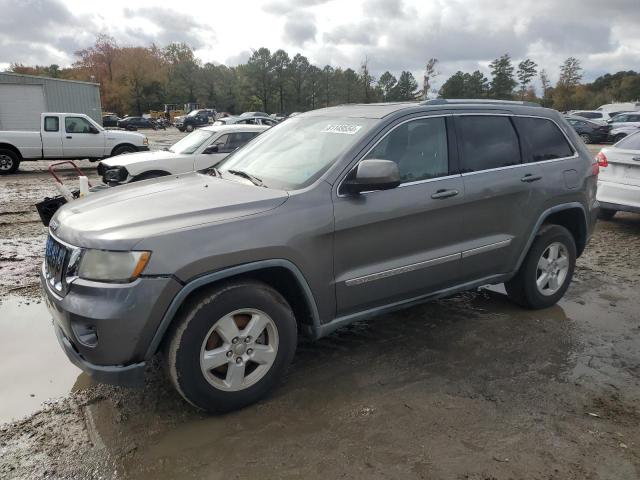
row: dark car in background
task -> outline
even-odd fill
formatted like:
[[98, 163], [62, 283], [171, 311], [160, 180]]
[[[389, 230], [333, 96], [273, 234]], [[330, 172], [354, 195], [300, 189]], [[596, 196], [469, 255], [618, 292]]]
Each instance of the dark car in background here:
[[117, 127], [118, 123], [121, 119], [115, 114], [110, 113], [108, 114], [104, 114], [102, 117], [102, 123], [103, 127]]
[[175, 127], [182, 132], [186, 131], [191, 132], [198, 127], [202, 127], [207, 125], [215, 120], [215, 110], [208, 109], [192, 110], [189, 114], [175, 118], [174, 123]]
[[117, 122], [117, 126], [126, 130], [148, 129], [152, 129], [157, 130], [158, 128], [157, 124], [150, 119], [142, 117], [127, 117], [122, 119]]
[[568, 122], [578, 134], [585, 144], [596, 143], [602, 143], [608, 141], [611, 127], [608, 125], [604, 125], [590, 121], [582, 117], [576, 116], [565, 116], [565, 118]]

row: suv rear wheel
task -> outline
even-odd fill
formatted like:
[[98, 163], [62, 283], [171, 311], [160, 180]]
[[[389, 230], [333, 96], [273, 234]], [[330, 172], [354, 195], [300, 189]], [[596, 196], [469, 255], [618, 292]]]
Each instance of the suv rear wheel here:
[[566, 228], [558, 225], [546, 225], [538, 234], [516, 276], [504, 284], [510, 299], [521, 306], [532, 309], [546, 308], [555, 304], [565, 293], [571, 281], [575, 267], [576, 249], [574, 238]]
[[297, 325], [292, 311], [285, 299], [276, 291], [264, 283], [249, 281], [227, 284], [195, 296], [184, 305], [165, 345], [164, 352], [165, 366], [174, 385], [185, 399], [198, 408], [212, 412], [224, 412], [240, 408], [253, 403], [266, 395], [282, 378], [294, 355], [297, 342]]

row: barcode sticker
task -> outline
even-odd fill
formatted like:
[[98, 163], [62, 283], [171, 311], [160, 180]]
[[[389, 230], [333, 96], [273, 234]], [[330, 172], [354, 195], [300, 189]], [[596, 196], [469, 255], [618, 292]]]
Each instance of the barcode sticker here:
[[363, 127], [359, 125], [337, 124], [330, 124], [326, 126], [320, 131], [323, 133], [332, 133], [343, 134], [354, 135]]

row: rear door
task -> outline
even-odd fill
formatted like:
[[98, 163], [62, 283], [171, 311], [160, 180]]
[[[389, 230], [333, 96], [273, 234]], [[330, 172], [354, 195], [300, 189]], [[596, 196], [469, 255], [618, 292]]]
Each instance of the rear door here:
[[43, 158], [63, 158], [62, 130], [62, 126], [60, 122], [60, 115], [47, 115], [43, 116], [41, 132], [43, 156]]
[[63, 151], [65, 158], [99, 158], [103, 156], [105, 148], [105, 139], [104, 132], [100, 130], [96, 133], [92, 133], [91, 129], [95, 127], [88, 120], [83, 117], [70, 115], [64, 117]]
[[455, 144], [448, 135], [448, 123], [445, 116], [409, 119], [393, 127], [363, 158], [391, 160], [397, 162], [403, 183], [395, 189], [362, 193], [358, 195], [346, 195], [339, 188], [334, 197], [335, 235], [334, 270], [335, 274], [338, 315], [346, 315], [446, 288], [459, 280], [460, 247], [462, 240], [458, 219], [464, 208], [464, 190], [461, 176], [455, 172]]
[[460, 228], [464, 230], [465, 243], [462, 249], [462, 269], [467, 280], [479, 279], [510, 271], [515, 263], [528, 234], [531, 219], [534, 214], [531, 210], [536, 207], [534, 190], [542, 178], [540, 165], [533, 163], [523, 163], [520, 141], [510, 115], [468, 114], [455, 117], [460, 156], [460, 163], [465, 192], [465, 207], [462, 216], [457, 219]]

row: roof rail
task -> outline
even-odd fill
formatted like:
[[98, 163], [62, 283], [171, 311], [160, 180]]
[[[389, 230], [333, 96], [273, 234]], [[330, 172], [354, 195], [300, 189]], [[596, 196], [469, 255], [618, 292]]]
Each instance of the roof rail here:
[[518, 105], [525, 106], [540, 107], [541, 105], [535, 102], [523, 101], [500, 100], [486, 99], [442, 99], [432, 99], [421, 102], [420, 105], [445, 105], [449, 104], [453, 105], [460, 104], [469, 104], [492, 105]]

